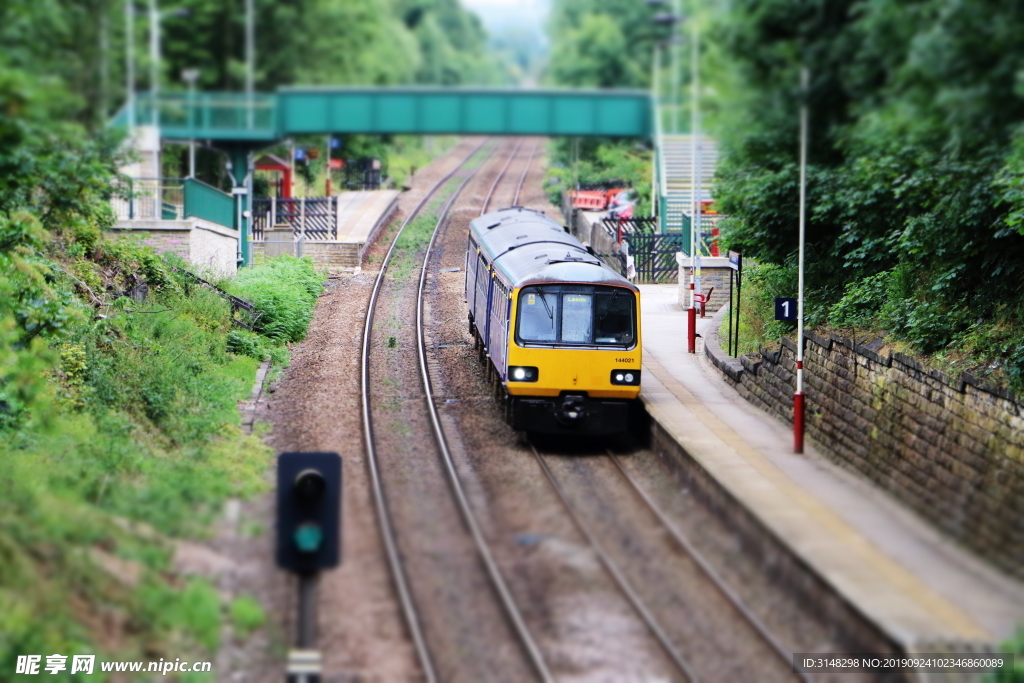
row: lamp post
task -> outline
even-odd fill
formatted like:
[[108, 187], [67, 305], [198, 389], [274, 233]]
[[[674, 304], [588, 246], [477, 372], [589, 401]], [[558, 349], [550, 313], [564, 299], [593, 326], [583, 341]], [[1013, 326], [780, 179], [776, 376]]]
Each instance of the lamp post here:
[[[679, 86], [680, 78], [680, 52], [679, 41], [675, 40], [672, 46], [671, 78], [672, 82], [671, 100], [672, 108], [672, 133], [679, 133], [679, 120], [680, 98]], [[678, 20], [682, 17], [681, 8], [681, 0], [673, 0], [673, 14]], [[673, 28], [673, 36], [674, 38], [678, 28], [674, 25]]]
[[167, 15], [179, 17], [188, 17], [191, 11], [187, 8], [178, 8], [173, 10], [161, 11], [157, 5], [157, 0], [149, 0], [150, 30], [150, 85], [152, 116], [152, 125], [156, 127], [159, 123], [159, 109], [157, 101], [159, 93], [159, 79], [161, 56], [161, 21], [163, 16]]
[[[187, 82], [188, 90], [188, 124], [190, 130], [194, 130], [195, 96], [195, 85], [200, 73], [199, 69], [195, 68], [182, 70], [181, 75], [182, 79]], [[195, 178], [195, 138], [190, 136], [189, 145], [189, 169], [188, 178]]]
[[157, 101], [159, 90], [160, 33], [160, 13], [157, 7], [157, 0], [149, 0], [150, 28], [150, 84], [152, 124], [155, 128], [159, 124]]
[[[652, 58], [652, 102], [654, 109], [656, 135], [660, 134], [661, 120], [661, 85], [660, 81], [661, 59], [661, 49], [663, 45], [672, 48], [674, 57], [678, 50], [675, 46], [678, 44], [677, 27], [681, 19], [678, 9], [678, 0], [675, 0], [675, 7], [677, 11], [673, 13], [661, 12], [655, 15], [651, 21], [656, 25], [670, 27], [671, 35], [668, 39], [655, 39]], [[652, 215], [658, 215], [659, 179], [658, 167], [659, 160], [656, 154], [652, 161]], [[675, 73], [675, 60], [673, 60], [672, 99], [674, 107], [677, 89]], [[647, 0], [648, 6], [661, 8], [664, 4], [664, 0]], [[659, 150], [659, 155], [664, 150]]]
[[794, 452], [799, 454], [804, 452], [804, 403], [803, 380], [804, 342], [804, 266], [806, 215], [806, 179], [807, 145], [809, 118], [808, 111], [809, 71], [805, 66], [800, 72], [802, 100], [800, 110], [800, 163], [798, 268], [797, 335], [796, 386], [794, 397]]
[[700, 131], [699, 90], [699, 29], [694, 16], [691, 20], [691, 100], [691, 164], [693, 203], [691, 226], [691, 260], [692, 264], [691, 299], [691, 310], [696, 308], [698, 296], [701, 292], [701, 268], [699, 251], [699, 237], [701, 226], [701, 170], [698, 157], [700, 149], [699, 139]]

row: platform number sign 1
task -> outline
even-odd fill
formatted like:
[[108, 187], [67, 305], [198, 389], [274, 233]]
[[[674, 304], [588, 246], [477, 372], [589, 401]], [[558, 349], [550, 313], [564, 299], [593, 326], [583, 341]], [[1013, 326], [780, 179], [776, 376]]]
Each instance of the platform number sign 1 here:
[[793, 321], [797, 321], [797, 298], [776, 297], [775, 302], [775, 320]]

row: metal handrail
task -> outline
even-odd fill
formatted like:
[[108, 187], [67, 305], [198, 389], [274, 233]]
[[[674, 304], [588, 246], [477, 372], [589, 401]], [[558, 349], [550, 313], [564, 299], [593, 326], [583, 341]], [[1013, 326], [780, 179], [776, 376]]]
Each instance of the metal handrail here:
[[209, 221], [228, 228], [237, 229], [235, 222], [235, 201], [232, 196], [208, 184], [193, 178], [189, 178], [184, 180], [184, 217], [194, 217]]
[[150, 220], [174, 220], [182, 218], [182, 204], [183, 178], [129, 178], [129, 192], [127, 197], [112, 197], [110, 203], [118, 218], [133, 220], [139, 219]]
[[[155, 121], [164, 131], [166, 137], [202, 137], [203, 134], [222, 130], [231, 130], [263, 136], [276, 134], [277, 114], [277, 101], [275, 95], [261, 94], [229, 93], [161, 93], [155, 98], [150, 93], [139, 93], [135, 105], [135, 125], [148, 125]], [[128, 116], [119, 112], [114, 120], [119, 121]]]

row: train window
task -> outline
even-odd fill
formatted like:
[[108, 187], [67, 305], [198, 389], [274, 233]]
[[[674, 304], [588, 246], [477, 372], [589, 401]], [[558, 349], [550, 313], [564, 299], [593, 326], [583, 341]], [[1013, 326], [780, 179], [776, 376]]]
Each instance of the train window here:
[[595, 297], [595, 319], [594, 342], [598, 343], [633, 344], [633, 296], [617, 289], [613, 292], [598, 292]]
[[602, 286], [571, 285], [528, 286], [521, 291], [517, 311], [517, 341], [525, 343], [557, 343], [600, 346], [607, 345], [632, 347], [636, 342], [635, 297], [629, 290]]
[[592, 295], [581, 293], [567, 293], [562, 295], [562, 329], [561, 340], [570, 343], [587, 343], [591, 341], [591, 337], [593, 317], [593, 306]]
[[556, 341], [556, 319], [555, 312], [557, 305], [557, 293], [547, 293], [532, 288], [523, 292], [520, 298], [520, 305], [518, 311], [520, 338], [526, 341], [543, 342]]

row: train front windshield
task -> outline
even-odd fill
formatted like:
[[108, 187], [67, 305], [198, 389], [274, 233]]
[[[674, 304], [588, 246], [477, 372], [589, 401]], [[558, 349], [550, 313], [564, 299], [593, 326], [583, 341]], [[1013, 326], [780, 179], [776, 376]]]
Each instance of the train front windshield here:
[[525, 286], [519, 296], [516, 338], [517, 344], [609, 346], [631, 348], [636, 344], [636, 300], [632, 291], [621, 287], [570, 285]]

